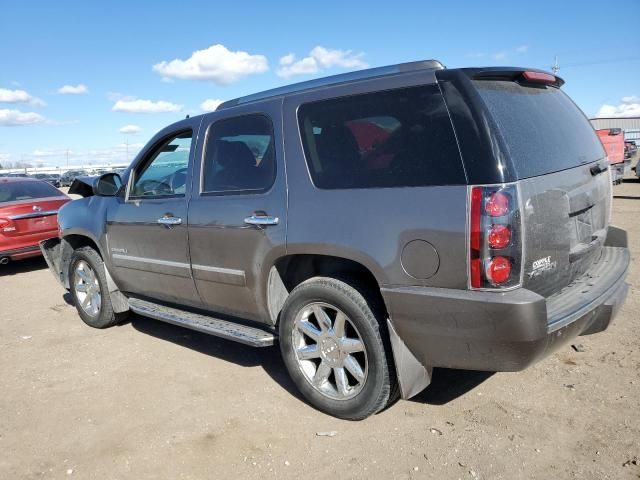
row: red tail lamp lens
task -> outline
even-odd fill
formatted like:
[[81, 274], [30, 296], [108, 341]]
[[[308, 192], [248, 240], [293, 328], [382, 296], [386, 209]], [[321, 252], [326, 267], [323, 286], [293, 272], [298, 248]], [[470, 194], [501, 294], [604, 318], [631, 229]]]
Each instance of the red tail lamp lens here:
[[470, 268], [471, 286], [474, 288], [480, 288], [482, 285], [481, 273], [482, 267], [482, 263], [480, 258], [472, 258], [470, 264]]
[[501, 284], [505, 282], [509, 279], [511, 271], [511, 261], [505, 257], [499, 256], [497, 257], [493, 257], [489, 262], [486, 273], [488, 278], [493, 284], [497, 285]]
[[504, 225], [492, 225], [488, 235], [488, 242], [490, 247], [496, 249], [500, 249], [504, 248], [510, 244], [511, 238], [511, 231], [509, 227]]
[[510, 199], [509, 195], [503, 192], [498, 191], [491, 194], [486, 201], [485, 206], [485, 210], [487, 214], [493, 217], [497, 217], [505, 215], [509, 212], [510, 204]]
[[535, 82], [548, 84], [552, 84], [556, 82], [556, 77], [550, 74], [541, 72], [525, 71], [522, 75], [524, 79], [530, 82]]
[[470, 220], [470, 245], [472, 250], [479, 251], [481, 244], [480, 232], [482, 200], [483, 196], [483, 191], [482, 187], [473, 187], [471, 197]]

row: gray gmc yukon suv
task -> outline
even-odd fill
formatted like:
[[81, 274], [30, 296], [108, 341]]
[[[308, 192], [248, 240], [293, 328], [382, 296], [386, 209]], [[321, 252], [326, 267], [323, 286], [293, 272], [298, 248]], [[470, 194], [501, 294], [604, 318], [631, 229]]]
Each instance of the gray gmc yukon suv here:
[[83, 321], [100, 329], [123, 321], [129, 311], [256, 347], [279, 344], [286, 368], [297, 387], [312, 406], [343, 419], [364, 419], [400, 397], [409, 398], [429, 385], [433, 367], [498, 371], [520, 371], [575, 337], [605, 330], [627, 295], [625, 277], [630, 258], [624, 231], [609, 226], [612, 199], [610, 174], [603, 149], [586, 117], [560, 89], [564, 80], [542, 71], [518, 68], [445, 69], [438, 61], [425, 61], [361, 71], [302, 83], [228, 101], [212, 113], [184, 119], [158, 132], [122, 176], [114, 173], [77, 180], [71, 189], [86, 196], [64, 206], [59, 213], [59, 237], [43, 242], [41, 248], [55, 277], [69, 290]]

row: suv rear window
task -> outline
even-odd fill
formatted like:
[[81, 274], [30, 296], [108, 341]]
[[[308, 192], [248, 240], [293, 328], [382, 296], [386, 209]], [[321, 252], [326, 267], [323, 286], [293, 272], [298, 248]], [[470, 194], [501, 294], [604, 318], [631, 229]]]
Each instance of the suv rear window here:
[[478, 80], [473, 82], [503, 136], [519, 178], [527, 178], [571, 168], [603, 158], [605, 153], [591, 125], [580, 109], [560, 89], [553, 87], [526, 86], [510, 81], [496, 81]]
[[50, 184], [42, 181], [18, 181], [16, 182], [0, 182], [0, 203], [33, 199], [45, 198], [50, 197], [63, 196], [62, 192], [54, 187]]
[[298, 117], [306, 159], [313, 182], [318, 188], [327, 189], [393, 187], [465, 184], [465, 177], [450, 120], [442, 97], [436, 84], [345, 97], [304, 104], [299, 108]]

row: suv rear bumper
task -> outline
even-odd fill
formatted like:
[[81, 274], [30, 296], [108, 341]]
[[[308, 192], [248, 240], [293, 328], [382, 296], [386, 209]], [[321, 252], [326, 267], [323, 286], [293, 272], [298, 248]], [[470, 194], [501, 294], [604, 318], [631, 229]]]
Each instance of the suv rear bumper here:
[[626, 298], [628, 286], [624, 281], [631, 256], [626, 248], [604, 247], [602, 257], [587, 274], [553, 296], [546, 299], [538, 294], [523, 288], [503, 293], [418, 287], [383, 288], [382, 293], [389, 310], [394, 329], [418, 362], [425, 366], [492, 371], [519, 371], [549, 354], [575, 337], [605, 330]]

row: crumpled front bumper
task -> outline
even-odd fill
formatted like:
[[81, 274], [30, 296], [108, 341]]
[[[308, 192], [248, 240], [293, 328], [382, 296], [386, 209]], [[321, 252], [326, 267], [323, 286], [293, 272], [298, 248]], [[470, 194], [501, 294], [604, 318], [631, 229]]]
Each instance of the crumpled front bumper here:
[[[65, 263], [63, 261], [63, 247], [60, 239], [56, 237], [39, 242], [40, 250], [51, 272], [57, 280], [63, 287], [68, 288], [68, 281], [63, 271]], [[70, 259], [71, 251], [67, 253]]]

